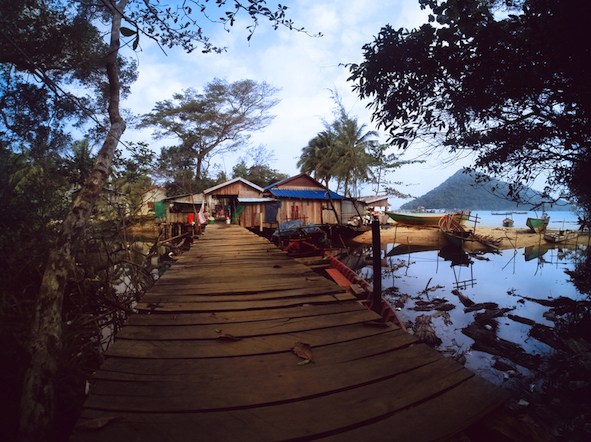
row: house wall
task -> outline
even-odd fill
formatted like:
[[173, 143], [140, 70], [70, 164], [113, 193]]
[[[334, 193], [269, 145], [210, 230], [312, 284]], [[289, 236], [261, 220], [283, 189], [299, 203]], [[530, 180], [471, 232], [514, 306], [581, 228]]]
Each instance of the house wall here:
[[305, 175], [301, 175], [293, 178], [286, 183], [278, 185], [277, 188], [282, 189], [324, 189], [324, 187], [309, 177]]
[[161, 188], [154, 188], [149, 190], [142, 195], [142, 203], [140, 209], [139, 214], [143, 216], [148, 215], [154, 215], [154, 203], [163, 199], [166, 197], [166, 191]]
[[219, 197], [228, 196], [237, 196], [243, 198], [251, 198], [260, 197], [261, 193], [257, 190], [251, 187], [240, 181], [232, 183], [215, 190], [211, 194]]
[[[335, 213], [331, 210], [323, 210], [322, 207], [330, 207], [329, 201], [319, 200], [297, 200], [281, 199], [281, 207], [278, 214], [279, 222], [282, 222], [295, 219], [301, 219], [308, 224], [337, 224]], [[340, 217], [341, 210], [342, 210], [340, 201], [334, 201], [335, 208]]]
[[[350, 200], [346, 200], [342, 202], [342, 222], [345, 223], [351, 218], [355, 216], [365, 215], [366, 210], [366, 205], [360, 202], [355, 202]], [[357, 206], [357, 209], [354, 207]]]
[[263, 227], [270, 227], [264, 224], [264, 204], [245, 204], [244, 209], [240, 216], [240, 225], [247, 228], [257, 227], [261, 227], [261, 223], [263, 223]]

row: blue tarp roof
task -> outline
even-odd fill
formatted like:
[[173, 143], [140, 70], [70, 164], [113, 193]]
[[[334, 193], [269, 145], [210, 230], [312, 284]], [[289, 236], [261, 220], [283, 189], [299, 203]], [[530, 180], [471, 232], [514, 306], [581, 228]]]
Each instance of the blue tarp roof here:
[[[281, 198], [308, 199], [325, 200], [329, 199], [327, 190], [318, 189], [310, 190], [301, 189], [303, 190], [295, 189], [274, 189], [270, 188], [272, 189], [267, 189], [274, 197]], [[335, 200], [340, 200], [344, 197], [332, 191], [330, 191], [331, 198]]]

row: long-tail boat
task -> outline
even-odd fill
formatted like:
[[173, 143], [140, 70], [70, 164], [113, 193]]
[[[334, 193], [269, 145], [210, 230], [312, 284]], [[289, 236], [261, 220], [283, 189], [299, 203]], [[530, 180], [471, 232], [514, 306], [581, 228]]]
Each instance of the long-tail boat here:
[[[421, 214], [394, 212], [387, 212], [387, 215], [393, 220], [402, 225], [421, 226], [425, 226], [438, 227], [441, 219], [448, 214], [442, 213], [435, 214], [433, 213]], [[468, 218], [471, 212], [467, 211], [465, 212], [460, 212], [452, 214], [453, 218], [459, 222], [464, 223]]]

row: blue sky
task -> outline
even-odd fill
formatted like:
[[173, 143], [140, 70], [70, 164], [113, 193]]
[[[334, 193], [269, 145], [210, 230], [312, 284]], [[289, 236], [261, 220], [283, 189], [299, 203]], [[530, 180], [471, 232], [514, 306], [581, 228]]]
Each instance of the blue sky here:
[[[296, 166], [302, 148], [323, 128], [322, 119], [331, 120], [334, 103], [331, 97], [331, 90], [336, 90], [340, 95], [347, 111], [370, 129], [375, 129], [365, 105], [352, 91], [352, 84], [346, 81], [349, 72], [342, 64], [362, 61], [362, 46], [372, 41], [382, 26], [388, 23], [395, 27], [412, 28], [426, 22], [426, 11], [421, 11], [416, 0], [375, 1], [371, 0], [288, 0], [283, 2], [289, 8], [287, 12], [297, 26], [303, 26], [312, 34], [320, 32], [324, 35], [318, 38], [281, 28], [275, 31], [265, 22], [261, 22], [250, 42], [247, 41], [246, 24], [238, 22], [228, 33], [221, 27], [210, 26], [210, 37], [214, 43], [227, 47], [227, 52], [220, 54], [184, 53], [179, 50], [170, 50], [165, 56], [152, 42], [143, 41], [142, 52], [136, 55], [139, 66], [139, 78], [132, 88], [132, 95], [124, 102], [124, 106], [139, 114], [149, 112], [157, 101], [168, 99], [176, 92], [191, 87], [199, 90], [214, 78], [222, 78], [231, 82], [248, 78], [259, 82], [264, 81], [280, 89], [277, 97], [282, 101], [271, 111], [276, 116], [272, 124], [251, 138], [252, 146], [262, 145], [274, 154], [273, 168], [291, 175], [299, 172]], [[431, 155], [427, 164], [406, 166], [398, 170], [392, 180], [406, 183], [399, 190], [419, 196], [432, 189], [458, 170], [462, 163], [448, 164], [446, 156], [438, 157]], [[129, 128], [123, 138], [127, 141], [149, 141], [154, 146], [165, 145], [167, 141], [152, 141], [150, 129], [140, 131]], [[242, 152], [236, 155], [217, 156], [212, 161], [229, 174], [238, 157], [247, 153]], [[423, 152], [419, 145], [405, 155], [405, 159], [417, 158]], [[390, 198], [391, 203], [395, 208], [403, 201]], [[363, 194], [372, 194], [369, 186]]]

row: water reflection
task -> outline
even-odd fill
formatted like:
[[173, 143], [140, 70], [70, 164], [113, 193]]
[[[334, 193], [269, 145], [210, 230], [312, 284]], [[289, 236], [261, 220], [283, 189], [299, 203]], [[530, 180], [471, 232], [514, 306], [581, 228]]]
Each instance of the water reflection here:
[[[579, 307], [588, 302], [572, 282], [568, 272], [573, 270], [587, 250], [587, 244], [558, 247], [551, 243], [527, 248], [503, 250], [495, 254], [469, 253], [453, 248], [438, 248], [391, 244], [382, 251], [382, 284], [386, 298], [418, 338], [461, 361], [470, 369], [499, 384], [524, 376], [535, 379], [550, 354], [564, 346], [555, 334], [557, 326], [568, 320]], [[359, 247], [340, 257], [344, 263], [370, 282], [372, 278], [371, 251], [369, 247]]]

